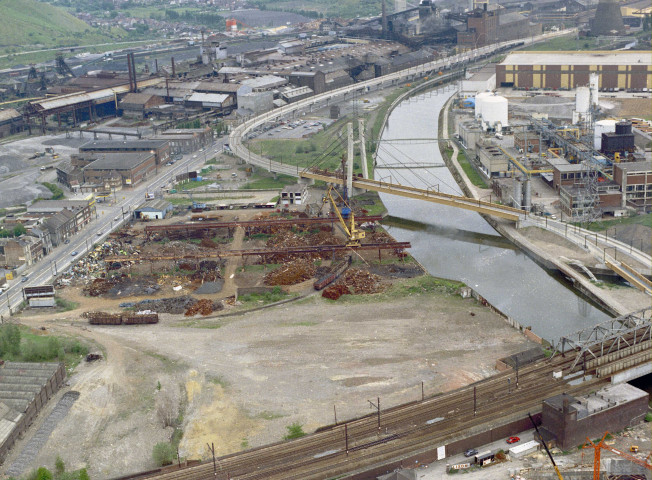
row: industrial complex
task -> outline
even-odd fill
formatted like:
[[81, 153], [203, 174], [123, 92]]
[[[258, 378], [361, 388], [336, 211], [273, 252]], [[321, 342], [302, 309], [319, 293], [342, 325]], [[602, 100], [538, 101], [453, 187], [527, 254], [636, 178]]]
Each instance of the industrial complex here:
[[[649, 50], [652, 9], [648, 2], [611, 0], [493, 1], [379, 0], [375, 15], [347, 18], [301, 5], [200, 1], [193, 7], [142, 0], [138, 7], [112, 2], [112, 14], [78, 8], [75, 15], [91, 28], [158, 32], [156, 43], [100, 53], [51, 51], [54, 60], [0, 69], [0, 478], [215, 479], [436, 479], [462, 473], [478, 479], [651, 478], [652, 272], [652, 58]], [[149, 18], [130, 17], [150, 8]]]

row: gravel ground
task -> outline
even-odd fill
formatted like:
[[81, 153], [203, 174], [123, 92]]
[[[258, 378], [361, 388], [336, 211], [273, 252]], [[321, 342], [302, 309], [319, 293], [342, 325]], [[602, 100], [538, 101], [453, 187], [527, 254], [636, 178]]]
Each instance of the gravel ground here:
[[[169, 439], [172, 430], [163, 428], [156, 416], [157, 398], [161, 392], [179, 392], [185, 401], [184, 434], [180, 448], [182, 457], [207, 458], [206, 443], [214, 442], [219, 455], [276, 441], [286, 433], [286, 426], [299, 421], [307, 432], [333, 421], [333, 405], [337, 408], [338, 420], [368, 414], [367, 399], [380, 396], [387, 407], [420, 398], [422, 380], [427, 395], [449, 390], [494, 374], [495, 360], [533, 346], [523, 336], [490, 311], [473, 300], [442, 294], [412, 294], [396, 298], [360, 297], [334, 302], [315, 297], [243, 316], [209, 320], [163, 315], [159, 325], [129, 327], [90, 327], [72, 312], [24, 319], [31, 326], [47, 325], [51, 331], [89, 338], [101, 344], [107, 361], [80, 365], [70, 380], [71, 387], [82, 395], [56, 429], [31, 466], [52, 465], [59, 454], [70, 468], [88, 467], [92, 478], [107, 478], [153, 467], [150, 451], [155, 443]], [[492, 332], [490, 336], [477, 336], [479, 329]], [[64, 451], [61, 446], [75, 442], [75, 448]], [[156, 388], [157, 380], [164, 386], [160, 393]]]

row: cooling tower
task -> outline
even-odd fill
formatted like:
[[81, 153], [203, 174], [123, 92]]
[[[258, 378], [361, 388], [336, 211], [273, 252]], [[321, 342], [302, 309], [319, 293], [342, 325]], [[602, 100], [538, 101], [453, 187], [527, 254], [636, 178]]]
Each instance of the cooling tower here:
[[603, 35], [608, 36], [620, 35], [624, 33], [625, 29], [621, 13], [620, 7], [617, 0], [599, 0], [595, 16], [591, 25], [591, 34], [595, 36]]

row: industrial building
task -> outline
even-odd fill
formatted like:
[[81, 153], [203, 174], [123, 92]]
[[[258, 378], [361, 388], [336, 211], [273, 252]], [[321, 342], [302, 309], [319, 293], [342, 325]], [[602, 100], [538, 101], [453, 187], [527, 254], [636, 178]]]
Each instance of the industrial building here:
[[0, 366], [0, 462], [4, 461], [9, 451], [32, 423], [51, 397], [61, 388], [66, 376], [64, 363], [33, 363], [3, 362]]
[[160, 199], [148, 200], [143, 206], [142, 206], [134, 210], [134, 217], [139, 219], [148, 220], [164, 219], [168, 213], [172, 211], [174, 207], [170, 202]]
[[82, 168], [83, 173], [84, 183], [97, 184], [103, 184], [106, 180], [114, 178], [119, 178], [119, 186], [135, 186], [151, 175], [156, 171], [156, 158], [154, 153], [147, 152], [131, 153], [126, 153], [94, 154], [95, 159], [86, 166]]
[[170, 147], [169, 142], [162, 140], [135, 140], [119, 142], [115, 141], [98, 140], [89, 142], [79, 147], [79, 152], [106, 153], [110, 152], [115, 153], [148, 152], [154, 154], [157, 165], [166, 164], [170, 158]]
[[547, 399], [543, 403], [541, 428], [543, 435], [551, 439], [550, 443], [564, 450], [575, 448], [585, 443], [587, 437], [592, 438], [600, 437], [607, 431], [620, 431], [627, 427], [635, 425], [643, 420], [648, 409], [648, 393], [625, 383], [605, 387], [592, 394], [576, 398], [567, 394], [563, 394]]
[[614, 89], [641, 91], [645, 88], [652, 89], [652, 58], [648, 51], [622, 50], [624, 51], [538, 52], [519, 51], [510, 53], [496, 68], [496, 86], [530, 89], [570, 89], [589, 84], [589, 75], [593, 73], [598, 75], [598, 86], [601, 90]]

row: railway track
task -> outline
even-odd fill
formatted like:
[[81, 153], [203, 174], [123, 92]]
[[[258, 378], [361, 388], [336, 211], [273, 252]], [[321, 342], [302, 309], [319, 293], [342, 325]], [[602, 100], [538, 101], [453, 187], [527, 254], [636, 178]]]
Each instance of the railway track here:
[[[570, 372], [576, 358], [573, 351], [521, 367], [517, 371], [506, 371], [454, 391], [440, 394], [423, 400], [389, 408], [380, 412], [339, 424], [326, 426], [315, 433], [291, 442], [281, 442], [221, 457], [214, 462], [207, 462], [185, 469], [139, 475], [123, 478], [173, 480], [232, 479], [243, 480], [316, 480], [344, 475], [397, 461], [468, 436], [468, 431], [477, 430], [502, 418], [518, 419], [525, 417], [527, 412], [539, 412], [543, 399], [563, 393], [579, 395], [600, 387], [607, 380], [594, 376], [595, 370]], [[553, 380], [552, 373], [562, 371], [567, 377]], [[570, 383], [580, 375], [586, 375], [585, 381]], [[599, 354], [602, 347], [595, 345], [595, 353]], [[637, 333], [631, 332], [632, 340]]]

